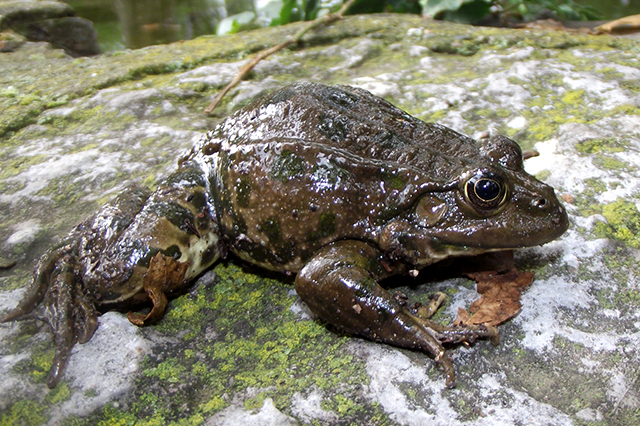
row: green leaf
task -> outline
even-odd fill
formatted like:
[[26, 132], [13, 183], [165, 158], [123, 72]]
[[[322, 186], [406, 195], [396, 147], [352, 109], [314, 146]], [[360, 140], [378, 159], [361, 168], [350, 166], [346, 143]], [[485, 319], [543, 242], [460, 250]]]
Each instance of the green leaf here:
[[280, 23], [281, 25], [293, 22], [292, 19], [293, 10], [297, 7], [297, 0], [284, 0], [283, 5], [280, 11]]
[[457, 22], [471, 24], [477, 22], [485, 16], [489, 11], [492, 4], [492, 0], [426, 0], [423, 9], [423, 13], [433, 16], [434, 18], [447, 20]]
[[462, 23], [467, 24], [474, 24], [481, 20], [489, 11], [492, 4], [491, 0], [475, 0], [464, 3], [456, 12], [444, 12], [437, 17], [440, 19]]
[[435, 17], [439, 13], [447, 11], [457, 11], [463, 4], [476, 0], [421, 0], [420, 2], [423, 7], [423, 13]]

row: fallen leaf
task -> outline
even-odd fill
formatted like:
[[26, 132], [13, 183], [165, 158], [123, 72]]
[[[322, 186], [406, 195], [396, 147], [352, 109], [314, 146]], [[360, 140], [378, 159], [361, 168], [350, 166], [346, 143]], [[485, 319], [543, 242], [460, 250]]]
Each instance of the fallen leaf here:
[[640, 14], [636, 15], [632, 15], [625, 17], [612, 21], [606, 23], [598, 26], [593, 29], [598, 32], [602, 32], [612, 34], [625, 34], [634, 33], [640, 31]]
[[179, 262], [171, 257], [159, 253], [151, 259], [149, 267], [143, 278], [143, 287], [153, 304], [151, 311], [147, 314], [129, 312], [127, 316], [131, 323], [141, 326], [159, 319], [163, 314], [168, 301], [166, 295], [167, 292], [178, 288], [183, 285], [184, 277], [189, 263], [185, 262]]
[[573, 204], [575, 201], [575, 197], [572, 195], [568, 193], [563, 193], [562, 196], [563, 201], [569, 204]]
[[520, 298], [522, 290], [533, 281], [534, 273], [529, 271], [518, 271], [514, 267], [505, 272], [487, 271], [465, 274], [470, 278], [476, 281], [478, 293], [482, 294], [481, 298], [471, 304], [469, 312], [459, 307], [458, 317], [453, 323], [457, 325], [477, 325], [482, 324], [493, 326], [500, 324], [517, 314], [521, 308]]

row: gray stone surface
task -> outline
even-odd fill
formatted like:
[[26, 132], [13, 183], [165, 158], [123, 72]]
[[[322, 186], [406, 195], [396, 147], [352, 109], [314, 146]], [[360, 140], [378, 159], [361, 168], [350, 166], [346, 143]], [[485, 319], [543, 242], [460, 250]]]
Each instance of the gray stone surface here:
[[[10, 30], [19, 34], [31, 41], [45, 41], [73, 56], [89, 56], [99, 54], [100, 50], [98, 45], [97, 34], [92, 22], [86, 19], [78, 17], [72, 7], [61, 1], [33, 0], [0, 0], [0, 32]], [[7, 51], [11, 49], [3, 49]]]
[[[43, 382], [52, 356], [50, 337], [44, 325], [30, 321], [0, 325], [0, 422], [40, 424], [121, 424], [137, 420], [154, 424], [331, 424], [386, 425], [639, 424], [640, 292], [638, 264], [640, 241], [639, 185], [640, 145], [640, 45], [632, 41], [549, 32], [484, 29], [428, 22], [412, 16], [351, 17], [309, 36], [304, 48], [279, 53], [263, 63], [231, 93], [213, 118], [201, 113], [210, 99], [246, 60], [245, 53], [278, 41], [298, 27], [273, 28], [218, 39], [209, 38], [76, 61], [42, 44], [28, 43], [17, 52], [0, 55], [4, 85], [0, 89], [0, 105], [5, 112], [0, 123], [0, 257], [18, 262], [14, 268], [0, 271], [0, 310], [8, 309], [20, 299], [38, 257], [82, 219], [133, 180], [150, 185], [174, 168], [177, 157], [222, 117], [265, 92], [297, 80], [350, 84], [367, 89], [425, 120], [436, 121], [473, 136], [486, 132], [507, 134], [541, 155], [526, 162], [527, 170], [553, 185], [566, 201], [573, 225], [561, 239], [541, 247], [516, 252], [518, 267], [536, 271], [537, 278], [523, 294], [521, 314], [500, 327], [502, 342], [495, 348], [487, 342], [451, 349], [458, 376], [458, 388], [446, 390], [442, 371], [425, 355], [336, 334], [315, 321], [290, 285], [257, 270], [240, 268], [233, 262], [219, 265], [184, 295], [172, 301], [166, 317], [156, 326], [137, 329], [119, 311], [104, 314], [93, 340], [75, 348], [63, 383], [49, 391]], [[428, 270], [414, 280], [393, 281], [412, 299], [424, 301], [429, 292], [444, 290], [451, 299], [436, 319], [446, 323], [478, 297], [473, 282]], [[32, 68], [52, 68], [48, 79], [36, 79]], [[26, 56], [31, 66], [19, 61]]]

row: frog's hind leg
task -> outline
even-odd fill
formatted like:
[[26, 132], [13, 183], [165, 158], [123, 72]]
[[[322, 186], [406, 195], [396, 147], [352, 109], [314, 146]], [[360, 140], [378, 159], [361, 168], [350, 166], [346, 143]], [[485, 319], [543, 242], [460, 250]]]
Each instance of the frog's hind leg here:
[[445, 327], [423, 318], [413, 315], [399, 304], [391, 294], [378, 285], [377, 281], [391, 274], [393, 268], [386, 262], [378, 250], [363, 242], [345, 240], [326, 247], [316, 254], [299, 273], [295, 282], [296, 291], [314, 313], [325, 321], [353, 334], [396, 346], [418, 350], [433, 356], [446, 372], [448, 388], [455, 386], [455, 375], [451, 359], [446, 355], [442, 343], [463, 343], [472, 342], [478, 338], [494, 338], [498, 335], [494, 328], [481, 326], [467, 327]]
[[[48, 324], [52, 332], [55, 349], [55, 353], [47, 383], [51, 389], [57, 384], [68, 361], [71, 350], [76, 343], [85, 343], [92, 337], [98, 325], [97, 316], [93, 301], [87, 293], [83, 279], [84, 269], [80, 264], [81, 260], [78, 253], [91, 253], [90, 247], [99, 247], [104, 234], [116, 239], [128, 225], [130, 221], [113, 219], [117, 217], [128, 217], [141, 210], [147, 193], [140, 188], [133, 187], [124, 195], [120, 195], [100, 209], [97, 213], [75, 228], [58, 246], [42, 256], [38, 264], [32, 285], [18, 306], [0, 318], [0, 324], [14, 320], [37, 319]], [[109, 224], [101, 228], [103, 232], [91, 232], [93, 223]]]

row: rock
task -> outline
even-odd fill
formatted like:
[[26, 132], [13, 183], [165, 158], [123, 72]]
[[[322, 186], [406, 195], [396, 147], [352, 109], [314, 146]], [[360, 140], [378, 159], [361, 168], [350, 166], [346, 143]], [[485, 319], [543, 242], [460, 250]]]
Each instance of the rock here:
[[0, 33], [0, 52], [11, 52], [16, 50], [26, 42], [26, 38], [18, 34], [11, 30], [7, 30]]
[[[129, 182], [151, 184], [174, 169], [176, 160], [201, 134], [236, 109], [269, 90], [300, 80], [353, 84], [374, 91], [410, 113], [469, 134], [504, 133], [541, 155], [526, 161], [527, 170], [554, 186], [567, 202], [572, 227], [558, 242], [516, 252], [516, 266], [537, 272], [535, 281], [523, 292], [521, 314], [500, 327], [501, 345], [482, 342], [450, 350], [457, 370], [458, 389], [446, 390], [443, 372], [425, 355], [334, 333], [312, 318], [287, 281], [255, 269], [242, 269], [235, 260], [219, 264], [187, 293], [172, 300], [164, 318], [157, 325], [133, 330], [121, 312], [108, 312], [92, 341], [73, 350], [78, 363], [53, 391], [43, 381], [53, 353], [47, 328], [33, 320], [0, 325], [0, 423], [174, 423], [216, 424], [224, 420], [269, 423], [448, 425], [515, 424], [579, 424], [593, 421], [621, 425], [640, 425], [640, 381], [637, 376], [640, 359], [640, 211], [640, 116], [638, 43], [631, 40], [532, 30], [500, 30], [426, 21], [417, 16], [377, 15], [350, 17], [308, 35], [301, 47], [277, 54], [229, 93], [214, 118], [201, 112], [250, 53], [295, 33], [302, 23], [217, 38], [212, 37], [77, 60], [39, 44], [27, 43], [18, 51], [4, 54], [0, 110], [0, 257], [19, 261], [12, 269], [0, 270], [0, 310], [15, 306], [31, 279], [31, 272], [40, 255]], [[451, 300], [435, 320], [445, 323], [479, 297], [472, 282], [430, 269], [390, 283], [413, 301], [425, 302], [430, 292], [445, 291]], [[82, 370], [93, 367], [104, 386], [98, 388]]]
[[10, 29], [32, 41], [46, 41], [56, 48], [64, 49], [66, 53], [74, 57], [95, 55], [101, 52], [97, 40], [97, 33], [91, 21], [75, 16], [75, 12], [68, 4], [56, 1], [10, 1], [2, 0], [0, 4], [0, 32]]

